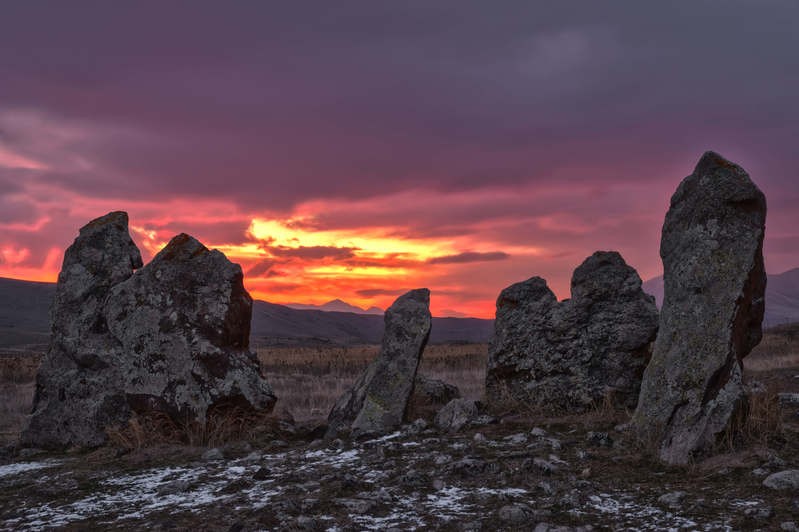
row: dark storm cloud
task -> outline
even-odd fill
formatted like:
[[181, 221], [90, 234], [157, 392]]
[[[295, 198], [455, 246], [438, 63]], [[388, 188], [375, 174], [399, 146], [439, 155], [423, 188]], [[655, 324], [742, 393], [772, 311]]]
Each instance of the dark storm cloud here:
[[435, 257], [428, 260], [428, 263], [433, 264], [455, 264], [479, 262], [505, 260], [510, 258], [509, 254], [502, 252], [464, 252], [458, 254]]
[[[596, 3], [566, 1], [545, 7], [532, 2], [458, 2], [231, 3], [203, 2], [136, 3], [72, 2], [17, 3], [3, 7], [0, 60], [5, 69], [0, 104], [5, 109], [33, 110], [84, 132], [61, 146], [90, 158], [95, 172], [40, 171], [38, 178], [94, 194], [227, 196], [243, 204], [283, 209], [310, 197], [365, 197], [418, 186], [445, 190], [527, 182], [599, 180], [583, 163], [589, 162], [610, 181], [651, 180], [646, 168], [672, 165], [713, 146], [744, 164], [775, 164], [786, 173], [793, 168], [799, 109], [793, 99], [799, 88], [799, 35], [795, 30], [799, 9], [797, 2]], [[45, 153], [21, 127], [3, 130], [3, 139], [29, 156]], [[775, 174], [764, 178], [778, 185], [788, 179]]]
[[346, 248], [331, 246], [304, 246], [294, 247], [278, 246], [263, 248], [274, 256], [281, 257], [287, 257], [311, 260], [317, 260], [325, 258], [338, 259], [342, 260], [354, 257], [355, 248]]

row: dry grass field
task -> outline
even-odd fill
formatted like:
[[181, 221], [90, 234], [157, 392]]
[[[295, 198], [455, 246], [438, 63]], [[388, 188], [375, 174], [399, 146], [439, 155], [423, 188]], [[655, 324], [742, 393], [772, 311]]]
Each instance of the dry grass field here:
[[[278, 412], [288, 412], [298, 421], [325, 417], [338, 397], [348, 388], [379, 351], [379, 345], [344, 347], [286, 347], [262, 348], [257, 350], [263, 370], [279, 399], [277, 407]], [[13, 441], [17, 436], [32, 405], [35, 374], [41, 355], [37, 353], [1, 352], [0, 357], [0, 443]], [[429, 345], [425, 350], [420, 368], [420, 373], [458, 386], [463, 397], [478, 399], [482, 398], [487, 352], [487, 344], [464, 344], [460, 345]], [[769, 330], [761, 343], [744, 362], [748, 378], [760, 381], [772, 392], [784, 391], [796, 384], [794, 375], [799, 371], [799, 323]]]
[[[263, 370], [279, 399], [278, 408], [285, 408], [298, 420], [326, 416], [335, 402], [349, 387], [379, 351], [378, 345], [344, 347], [286, 347], [257, 349]], [[424, 353], [419, 371], [426, 376], [456, 385], [464, 397], [478, 399], [482, 396], [487, 352], [487, 344], [464, 344], [460, 345], [428, 345]]]

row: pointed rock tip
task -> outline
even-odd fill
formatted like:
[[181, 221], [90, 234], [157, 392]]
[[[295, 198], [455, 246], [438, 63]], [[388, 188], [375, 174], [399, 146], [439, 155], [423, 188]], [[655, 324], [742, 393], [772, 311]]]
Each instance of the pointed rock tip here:
[[708, 150], [704, 153], [698, 162], [693, 173], [700, 175], [711, 173], [718, 168], [722, 168], [732, 170], [742, 170], [738, 165], [728, 160], [716, 152]]
[[160, 251], [154, 260], [186, 260], [198, 255], [210, 251], [203, 244], [193, 237], [185, 233], [181, 233], [171, 239], [167, 245]]
[[80, 233], [82, 234], [86, 232], [98, 229], [108, 225], [115, 225], [127, 230], [129, 221], [127, 212], [123, 211], [113, 211], [100, 217], [96, 218], [89, 222], [80, 229]]
[[417, 288], [409, 291], [403, 295], [398, 298], [398, 300], [402, 299], [403, 300], [411, 299], [419, 301], [429, 305], [430, 295], [430, 290], [427, 288]]

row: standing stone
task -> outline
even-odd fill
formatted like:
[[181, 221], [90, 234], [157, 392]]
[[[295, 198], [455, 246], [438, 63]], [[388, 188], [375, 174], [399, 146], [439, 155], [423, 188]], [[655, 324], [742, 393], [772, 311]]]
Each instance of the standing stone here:
[[51, 345], [39, 371], [33, 414], [20, 440], [23, 445], [58, 449], [72, 446], [93, 448], [106, 442], [106, 428], [126, 424], [133, 413], [166, 412], [177, 424], [204, 423], [210, 407], [231, 405], [269, 411], [276, 400], [261, 375], [257, 359], [248, 350], [251, 299], [243, 287], [240, 266], [230, 263], [219, 251], [210, 251], [188, 235], [177, 236], [145, 267], [134, 273], [142, 264], [140, 254], [128, 233], [128, 219], [125, 213], [115, 212], [88, 223], [66, 253], [51, 313], [52, 325]]
[[659, 457], [667, 463], [680, 464], [688, 462], [693, 455], [712, 446], [721, 432], [728, 428], [733, 412], [741, 405], [744, 394], [742, 383], [742, 360], [761, 339], [766, 278], [762, 253], [766, 213], [766, 198], [743, 169], [712, 152], [706, 152], [692, 174], [684, 179], [673, 196], [663, 227], [660, 253], [663, 260], [665, 291], [659, 330], [651, 362], [645, 372], [638, 405], [632, 425], [642, 439], [659, 445]]
[[123, 370], [115, 362], [121, 355], [120, 346], [112, 338], [102, 317], [102, 308], [112, 287], [133, 275], [134, 269], [142, 267], [141, 254], [128, 234], [128, 215], [123, 212], [112, 212], [89, 223], [83, 227], [72, 245], [66, 250], [50, 312], [51, 326], [51, 342], [37, 374], [33, 413], [28, 425], [21, 435], [21, 445], [48, 448], [63, 448], [72, 445], [92, 447], [100, 445], [107, 439], [102, 427], [126, 422], [130, 414], [120, 383], [123, 377]]
[[252, 299], [243, 286], [243, 275], [240, 266], [231, 262], [218, 250], [210, 250], [188, 234], [180, 234], [172, 239], [151, 261], [133, 276], [112, 288], [103, 312], [110, 332], [123, 348], [126, 374], [126, 394], [130, 405], [136, 412], [159, 411], [167, 413], [174, 419], [203, 422], [209, 409], [215, 406], [235, 406], [251, 410], [270, 411], [276, 401], [271, 389], [261, 375], [257, 356], [248, 350], [252, 309]]
[[354, 437], [365, 435], [388, 433], [401, 425], [413, 388], [419, 362], [431, 330], [431, 315], [429, 309], [430, 292], [427, 288], [413, 290], [398, 298], [385, 313], [385, 329], [380, 353], [351, 388], [337, 402], [329, 415], [327, 437], [331, 438], [348, 431]]
[[497, 301], [495, 332], [490, 342], [485, 394], [489, 402], [499, 405], [509, 400], [549, 411], [584, 411], [608, 399], [623, 405], [633, 407], [637, 398], [642, 373], [650, 354], [650, 348], [657, 331], [657, 310], [653, 298], [642, 291], [640, 277], [617, 252], [596, 252], [585, 260], [574, 272], [571, 282], [571, 298], [559, 303], [543, 279], [536, 277], [514, 284], [502, 291]]

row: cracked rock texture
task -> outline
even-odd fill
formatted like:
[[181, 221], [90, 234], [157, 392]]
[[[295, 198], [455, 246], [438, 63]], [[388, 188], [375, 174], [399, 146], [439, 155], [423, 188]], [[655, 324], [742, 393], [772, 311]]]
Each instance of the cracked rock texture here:
[[495, 332], [490, 343], [486, 383], [486, 396], [489, 402], [501, 404], [509, 399], [546, 410], [559, 411], [584, 411], [611, 398], [618, 404], [635, 407], [642, 372], [649, 358], [651, 345], [657, 332], [658, 312], [653, 298], [641, 290], [641, 280], [634, 268], [627, 265], [619, 253], [598, 251], [586, 259], [574, 272], [571, 283], [571, 298], [559, 303], [544, 279], [537, 277], [512, 285], [502, 291], [497, 301]]
[[129, 236], [127, 213], [114, 212], [88, 223], [66, 252], [51, 311], [52, 329], [51, 344], [38, 373], [33, 415], [21, 438], [22, 445], [48, 448], [95, 447], [106, 442], [106, 428], [125, 424], [132, 414], [156, 410], [169, 414], [175, 421], [204, 423], [209, 407], [230, 405], [269, 411], [276, 400], [261, 374], [256, 357], [247, 350], [252, 301], [243, 287], [241, 269], [218, 251], [210, 251], [189, 235], [177, 235], [144, 269], [139, 251]]
[[663, 260], [665, 290], [659, 330], [651, 362], [645, 372], [639, 401], [632, 425], [641, 438], [659, 444], [659, 457], [667, 463], [686, 464], [693, 455], [710, 447], [729, 425], [731, 417], [745, 397], [742, 381], [742, 360], [761, 339], [766, 278], [762, 252], [766, 213], [766, 198], [743, 169], [713, 152], [702, 155], [693, 173], [684, 179], [672, 197], [663, 228], [660, 253]]
[[397, 299], [385, 313], [385, 329], [380, 353], [353, 385], [336, 403], [329, 415], [327, 437], [332, 438], [339, 434], [349, 432], [354, 437], [372, 434], [383, 434], [396, 429], [402, 424], [413, 389], [419, 362], [431, 330], [431, 315], [429, 309], [430, 291], [425, 288], [410, 291]]

